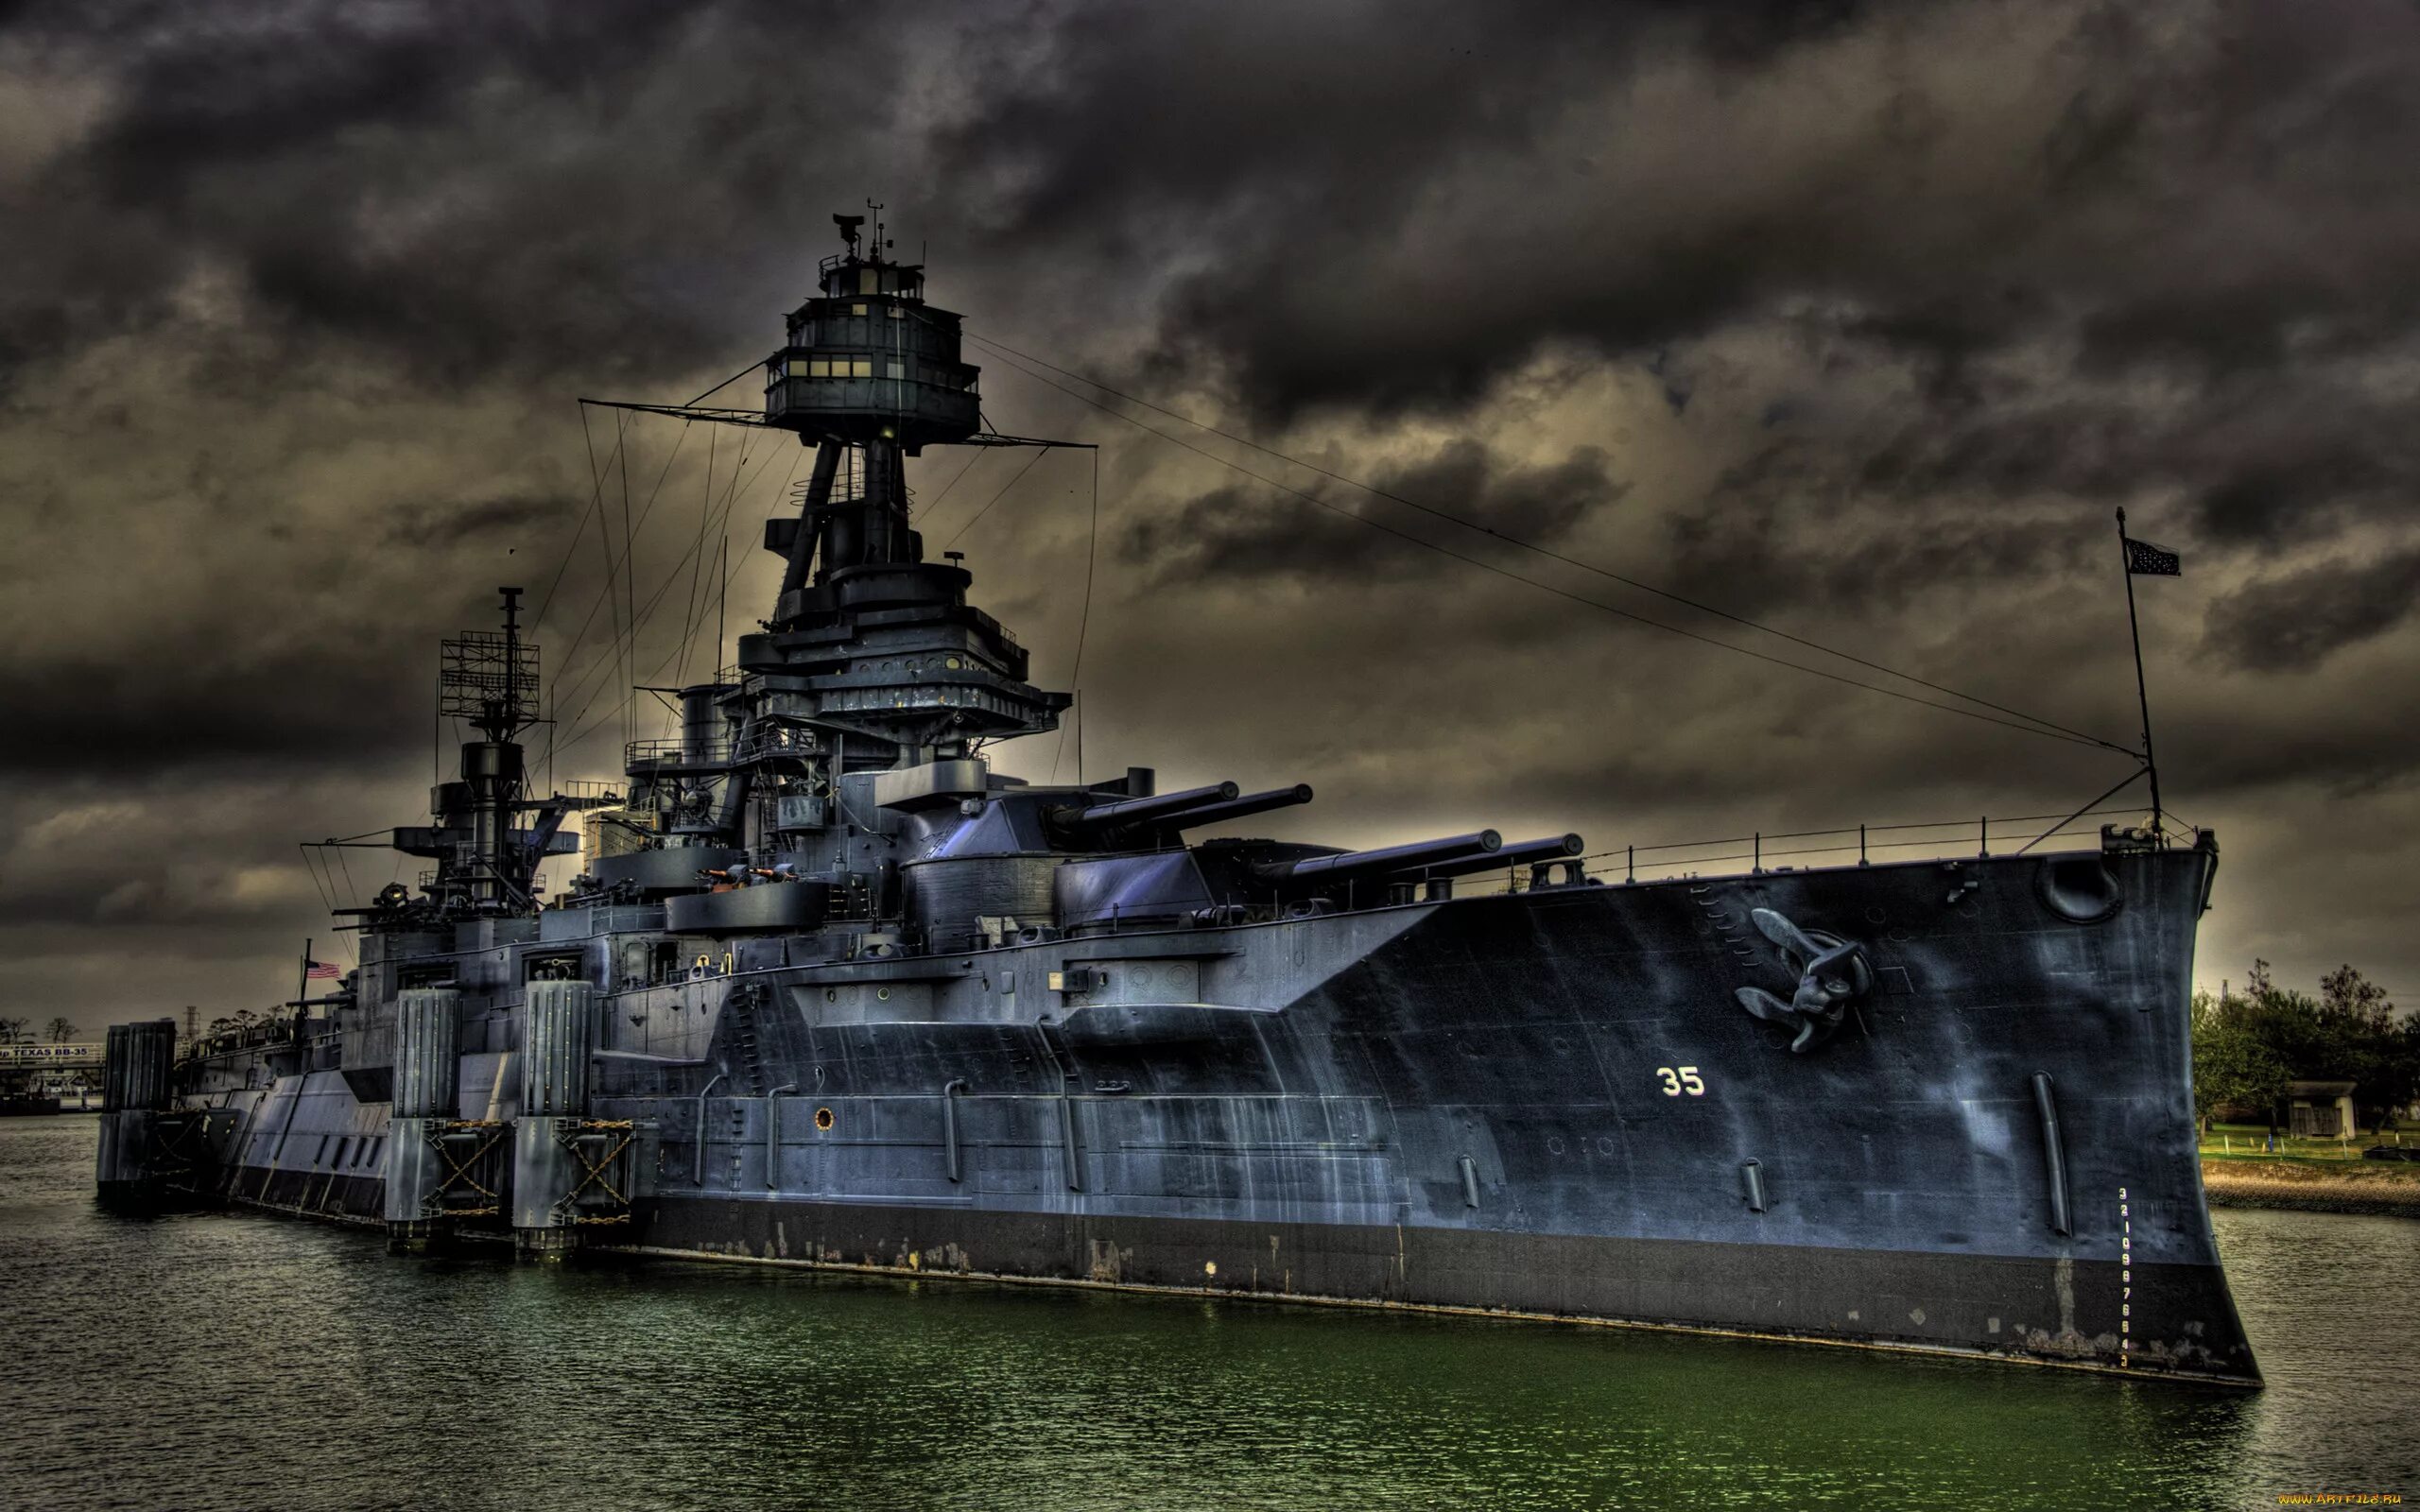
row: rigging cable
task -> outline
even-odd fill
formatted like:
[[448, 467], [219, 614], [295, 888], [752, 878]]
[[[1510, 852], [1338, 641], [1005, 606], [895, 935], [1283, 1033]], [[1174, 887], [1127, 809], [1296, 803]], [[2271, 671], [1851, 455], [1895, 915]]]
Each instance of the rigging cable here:
[[933, 499], [922, 508], [926, 511], [938, 507], [985, 453], [988, 448], [973, 448], [966, 462]]
[[2066, 817], [2058, 821], [2052, 828], [2026, 843], [2014, 853], [2021, 855], [2031, 850], [2043, 840], [2049, 838], [2078, 819], [2091, 813], [2107, 799], [2148, 774], [2152, 768], [2145, 765]]
[[[728, 591], [736, 572], [729, 562], [730, 523], [740, 490], [740, 478], [735, 468], [732, 486], [726, 491], [723, 505], [717, 516], [715, 532], [719, 553], [714, 593], [717, 630], [710, 678], [721, 682], [723, 644]], [[790, 498], [800, 463], [812, 454], [804, 447], [791, 450], [792, 462], [774, 496], [777, 501]], [[695, 620], [683, 620], [683, 644], [691, 643], [703, 630], [706, 602], [702, 593], [696, 607]], [[750, 482], [769, 467], [769, 455], [759, 464], [759, 473], [751, 475]], [[747, 455], [744, 449], [740, 460], [743, 466]]]
[[692, 407], [752, 372], [768, 366], [762, 359], [752, 362], [729, 377], [696, 396], [681, 407]]
[[1037, 450], [1016, 472], [973, 516], [958, 528], [943, 545], [944, 551], [954, 545], [1009, 491], [1012, 489], [1051, 448], [1046, 445]]
[[[603, 473], [595, 456], [593, 436], [588, 422], [587, 406], [582, 405], [579, 410], [587, 456], [592, 472], [593, 489], [591, 501], [567, 542], [556, 572], [531, 623], [532, 635], [543, 625], [588, 521], [601, 506]], [[609, 468], [614, 464], [610, 456], [605, 465]]]
[[1738, 645], [1556, 586], [1368, 517], [1259, 472], [1155, 427], [1011, 361], [1008, 366], [1131, 425], [1328, 511], [1453, 558], [1574, 602], [1703, 644], [1850, 686], [2013, 730], [2139, 759], [2138, 751], [2019, 713], [2021, 723], [1917, 696]]
[[[728, 522], [742, 483], [753, 437], [744, 438], [730, 479], [717, 508], [710, 493], [701, 509], [700, 526], [692, 562], [693, 582], [701, 584], [705, 558], [704, 543], [711, 534], [718, 541], [717, 557], [727, 556]], [[721, 592], [720, 565], [717, 581], [711, 591], [700, 586], [682, 616], [682, 626], [676, 647], [678, 663], [673, 680], [676, 686], [685, 683], [687, 662], [698, 633], [701, 629], [709, 595]], [[647, 680], [651, 683], [675, 658], [668, 656], [647, 675]], [[748, 474], [750, 482], [770, 465], [769, 455], [760, 463], [758, 474]], [[710, 680], [719, 680], [719, 665], [709, 670]], [[655, 605], [651, 599], [648, 617], [651, 619]], [[790, 475], [795, 476], [795, 459]]]
[[[753, 437], [744, 437], [718, 511], [713, 501], [711, 455], [698, 537], [691, 549], [692, 592], [682, 619], [682, 632], [676, 644], [678, 662], [673, 681], [679, 686], [685, 681], [687, 662], [698, 631], [702, 628], [706, 596], [699, 591], [705, 556], [702, 545], [710, 533], [717, 535], [722, 565], [717, 568], [717, 594], [727, 586], [728, 522], [740, 490]], [[670, 653], [645, 676], [651, 684], [675, 659]], [[663, 593], [659, 589], [642, 617], [642, 623], [651, 619]], [[708, 671], [709, 680], [720, 681], [719, 634], [715, 666]], [[769, 467], [769, 455], [760, 463], [757, 473], [746, 475], [749, 483]], [[786, 492], [796, 472], [796, 458], [783, 488]], [[675, 576], [681, 568], [677, 561], [672, 570]]]
[[[615, 456], [610, 456], [601, 470], [595, 455], [593, 436], [588, 420], [586, 404], [579, 406], [584, 444], [592, 472], [592, 497], [565, 545], [563, 554], [529, 627], [533, 636], [544, 624], [551, 606], [588, 522], [600, 509], [604, 471], [614, 467], [621, 450], [622, 433], [618, 419]], [[752, 363], [687, 402], [693, 406], [757, 369], [758, 363]], [[550, 731], [548, 753], [550, 780], [555, 744]], [[711, 457], [709, 464], [709, 489], [711, 476]], [[550, 705], [553, 691], [549, 686]]]
[[[334, 868], [323, 854], [317, 856], [317, 868], [313, 864], [315, 851], [323, 848], [312, 842], [298, 842], [298, 849], [305, 860], [306, 869], [310, 874], [327, 913], [332, 916], [336, 913], [339, 903]], [[321, 885], [320, 869], [327, 872], [325, 885]], [[343, 941], [349, 952], [353, 949], [351, 941]], [[354, 956], [357, 965], [357, 951]]]
[[[721, 613], [720, 603], [726, 599], [729, 587], [740, 574], [742, 567], [731, 564], [728, 556], [728, 520], [735, 508], [741, 487], [735, 474], [734, 486], [726, 491], [725, 502], [720, 513], [720, 531], [723, 543], [723, 562], [717, 589], [718, 620]], [[799, 464], [812, 454], [804, 449], [792, 452], [793, 461], [776, 495], [787, 498], [796, 482]], [[700, 598], [695, 626], [684, 629], [684, 635], [693, 635], [703, 627], [704, 601]], [[758, 472], [748, 479], [751, 484], [768, 469], [772, 458], [769, 457], [759, 464]], [[663, 669], [660, 662], [650, 678]]]
[[[621, 576], [624, 598], [622, 619], [623, 632], [615, 650], [627, 671], [634, 671], [635, 650], [629, 643], [634, 634], [631, 627], [633, 619], [632, 595], [634, 538], [629, 490], [629, 455], [625, 450], [622, 472], [623, 552]], [[635, 693], [628, 690], [628, 683], [635, 681], [635, 677], [626, 677], [622, 712], [625, 743], [631, 739], [635, 715]], [[681, 438], [684, 440], [689, 427], [684, 424]], [[668, 456], [666, 471], [669, 470], [671, 460]], [[677, 455], [679, 440], [672, 455]]]
[[[595, 455], [593, 433], [589, 423], [586, 404], [581, 404], [579, 410], [585, 451], [592, 473], [592, 498], [564, 547], [563, 554], [531, 625], [533, 638], [544, 624], [588, 523], [601, 509], [603, 473]], [[551, 680], [545, 690], [549, 712], [547, 760], [549, 783], [552, 783], [555, 750], [554, 727], [550, 719], [560, 701]], [[436, 754], [433, 747], [433, 784]], [[618, 422], [616, 453], [620, 446]], [[600, 535], [605, 529], [600, 521]], [[613, 465], [610, 457], [606, 466]]]
[[[1277, 459], [1322, 475], [1365, 492], [1492, 538], [1496, 541], [1659, 597], [1826, 655], [1837, 657], [1857, 665], [1910, 682], [1922, 687], [2020, 719], [2058, 734], [2130, 756], [2139, 754], [2129, 748], [2052, 721], [1948, 686], [1847, 652], [1841, 651], [1806, 638], [1793, 634], [1716, 607], [1529, 541], [1442, 509], [1362, 482], [1350, 476], [1275, 450], [1228, 431], [1192, 419], [1181, 413], [1122, 391], [1096, 380], [1057, 366], [1040, 358], [982, 336], [967, 332], [966, 337], [1007, 357], [1030, 363], [1112, 395], [1123, 401], [1152, 411]], [[1251, 472], [1225, 458], [1199, 448], [1187, 447], [1202, 455], [1276, 487], [1286, 487]], [[1058, 385], [1051, 384], [1062, 391], [1134, 424], [1140, 424], [1092, 399]], [[1768, 658], [1782, 665], [1798, 667], [1806, 671], [1818, 671], [1798, 663]], [[1153, 430], [1159, 436], [1180, 445], [1187, 445], [1176, 438]], [[1046, 383], [1050, 381], [1028, 369], [1023, 369], [1028, 376]], [[1700, 637], [1712, 644], [1726, 645], [1730, 644]], [[1757, 654], [1737, 646], [1729, 647], [1750, 655]], [[1535, 586], [1546, 587], [1532, 579], [1519, 578]], [[1675, 627], [1662, 626], [1686, 635], [1691, 632], [1678, 630]], [[1642, 622], [1660, 626], [1661, 622], [1648, 620]], [[1857, 686], [1871, 688], [1871, 684], [1852, 683]], [[1348, 518], [1364, 518], [1348, 512]], [[1593, 603], [1597, 601], [1582, 599], [1581, 602]], [[1505, 576], [1519, 576], [1507, 572]], [[1617, 614], [1628, 612], [1616, 610]], [[1299, 495], [1309, 499], [1306, 493]], [[1416, 541], [1421, 538], [1406, 537]], [[1141, 426], [1149, 431], [1152, 427]]]
[[[337, 847], [335, 858], [337, 866], [343, 869], [345, 895], [350, 906], [357, 906], [361, 901], [360, 892], [351, 877], [349, 863], [343, 855], [341, 847]], [[342, 936], [341, 941], [350, 957], [358, 965], [358, 954], [354, 939], [350, 936]]]
[[[598, 728], [599, 722], [582, 723], [589, 711], [603, 695], [605, 688], [599, 684], [570, 721], [575, 727], [573, 734], [562, 738], [561, 745], [568, 748]], [[650, 619], [687, 559], [686, 554], [676, 563], [637, 616], [642, 627]], [[576, 681], [573, 696], [589, 683], [604, 664], [592, 662], [590, 670]], [[743, 486], [735, 480], [722, 514], [726, 521]], [[771, 456], [768, 455], [745, 483], [752, 485], [769, 466]], [[650, 679], [670, 664], [674, 653], [668, 652], [648, 675]], [[733, 569], [725, 575], [725, 586], [736, 575], [737, 569]], [[789, 475], [794, 479], [797, 464], [795, 459]]]
[[[592, 603], [591, 609], [563, 661], [564, 676], [568, 675], [579, 650], [595, 620], [597, 610], [607, 604], [614, 584], [609, 567], [609, 578], [605, 588]], [[654, 490], [650, 492], [648, 502], [637, 516], [636, 524], [642, 527], [657, 502], [664, 480], [687, 434], [688, 426], [685, 422], [681, 436], [658, 478]], [[606, 546], [609, 561], [611, 561], [611, 544], [609, 540]], [[582, 679], [574, 681], [585, 680], [584, 674]]]
[[[712, 590], [718, 622], [721, 618], [723, 597], [736, 571], [728, 566], [728, 523], [741, 487], [740, 469], [745, 467], [747, 453], [744, 447], [714, 524], [718, 553], [717, 579]], [[694, 613], [684, 615], [680, 641], [682, 666], [685, 668], [688, 650], [702, 628], [709, 595], [701, 593], [694, 607]], [[808, 453], [793, 452], [793, 463], [779, 491], [786, 496], [795, 478], [799, 461]], [[646, 676], [651, 682], [672, 659], [669, 654]], [[758, 472], [748, 478], [751, 483], [769, 467], [770, 456], [760, 462]], [[710, 674], [713, 680], [720, 680], [721, 668], [718, 663]], [[723, 638], [718, 631], [716, 662], [720, 662], [719, 644]], [[702, 536], [699, 547], [702, 558]]]
[[[1081, 701], [1080, 673], [1088, 628], [1090, 605], [1092, 600], [1098, 542], [1098, 452], [1097, 448], [1092, 451], [1092, 490], [1085, 584], [1073, 667], [1070, 678], [1070, 690], [1074, 698], [1074, 713], [1077, 726], [1077, 782], [1082, 783], [1081, 738], [1080, 725], [1086, 713]], [[1066, 742], [1067, 729], [1063, 725], [1054, 753], [1052, 780], [1056, 782], [1060, 766], [1060, 755]]]
[[[702, 546], [713, 511], [713, 486], [717, 435], [709, 431], [709, 451], [702, 488], [698, 538], [693, 549], [687, 604], [683, 616], [684, 627], [695, 617], [699, 583], [701, 579], [703, 559]], [[684, 637], [680, 662], [673, 679], [676, 686], [681, 684], [685, 674], [688, 645]]]
[[[621, 632], [621, 604], [618, 594], [618, 576], [614, 554], [613, 526], [609, 508], [609, 514], [600, 521], [600, 540], [606, 564], [605, 599], [609, 629], [611, 633], [610, 652], [615, 670], [615, 680], [620, 681]], [[615, 417], [617, 431], [616, 455], [620, 460], [620, 488], [624, 500], [624, 518], [628, 517], [628, 455], [626, 444], [627, 416], [617, 413]], [[577, 652], [579, 644], [576, 639], [573, 650]], [[627, 529], [624, 534], [625, 543], [628, 538]]]
[[321, 882], [310, 843], [298, 841], [298, 851], [305, 862], [306, 872], [314, 883], [315, 890], [320, 897], [324, 910], [333, 915], [335, 905], [327, 888]]
[[[580, 697], [584, 691], [587, 696], [570, 721], [577, 726], [612, 683], [598, 680], [600, 676], [614, 669], [614, 663], [593, 660], [579, 676], [571, 679], [566, 698]], [[643, 629], [665, 599], [670, 586], [689, 560], [691, 552], [684, 552], [682, 558], [674, 563], [664, 580], [651, 594], [648, 603], [638, 611], [638, 624]], [[669, 651], [648, 675], [650, 679], [671, 662], [674, 653]], [[758, 476], [769, 462], [769, 457], [759, 468]], [[691, 551], [701, 549], [701, 541], [692, 546]], [[737, 487], [737, 472], [735, 468], [734, 487]], [[572, 741], [566, 737], [561, 744], [569, 745]]]

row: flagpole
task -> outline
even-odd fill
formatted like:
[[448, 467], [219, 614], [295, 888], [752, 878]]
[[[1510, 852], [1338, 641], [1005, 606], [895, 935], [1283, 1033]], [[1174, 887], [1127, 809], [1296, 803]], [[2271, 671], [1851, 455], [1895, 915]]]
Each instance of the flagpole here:
[[2162, 830], [2162, 808], [2153, 746], [2145, 676], [2140, 644], [2139, 627], [2132, 581], [2134, 574], [2126, 553], [2125, 510], [2119, 506], [2115, 512], [2120, 542], [2121, 576], [2125, 583], [2144, 739], [2144, 756], [2152, 801], [2155, 833]]
[[301, 1006], [307, 1002], [309, 992], [308, 984], [313, 941], [306, 937], [305, 951], [302, 954], [298, 981], [298, 994], [297, 1003], [299, 1011], [308, 1011]]

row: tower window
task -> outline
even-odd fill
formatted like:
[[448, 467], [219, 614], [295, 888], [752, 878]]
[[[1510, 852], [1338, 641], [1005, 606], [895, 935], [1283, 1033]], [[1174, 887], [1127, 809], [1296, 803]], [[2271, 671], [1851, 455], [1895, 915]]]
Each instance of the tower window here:
[[895, 359], [887, 362], [887, 376], [891, 379], [903, 379], [906, 375], [905, 364]]
[[856, 358], [851, 363], [851, 376], [864, 378], [873, 376], [873, 367], [872, 360], [868, 358]]

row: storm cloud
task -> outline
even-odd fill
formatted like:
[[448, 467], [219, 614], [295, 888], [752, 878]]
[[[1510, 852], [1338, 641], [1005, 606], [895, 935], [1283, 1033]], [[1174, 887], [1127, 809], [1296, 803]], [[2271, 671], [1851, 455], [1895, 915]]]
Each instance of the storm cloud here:
[[17, 5], [0, 18], [0, 930], [14, 1012], [86, 1024], [199, 999], [222, 1012], [285, 992], [296, 942], [402, 868], [376, 851], [307, 871], [292, 842], [414, 821], [454, 736], [432, 710], [437, 640], [493, 621], [497, 584], [525, 584], [548, 667], [552, 777], [601, 780], [665, 713], [625, 688], [702, 673], [771, 598], [756, 521], [785, 509], [795, 443], [575, 405], [578, 397], [683, 402], [763, 356], [835, 241], [829, 217], [877, 198], [898, 254], [929, 261], [936, 301], [967, 314], [994, 428], [1098, 444], [1098, 496], [1083, 453], [931, 455], [912, 465], [917, 502], [1054, 686], [1080, 680], [1082, 730], [998, 751], [1023, 776], [1152, 763], [1172, 782], [1316, 782], [1286, 833], [1365, 844], [1486, 824], [1620, 843], [1962, 815], [2059, 815], [2125, 774], [2122, 755], [1994, 722], [2016, 709], [2118, 746], [2138, 740], [2115, 522], [2185, 554], [2186, 577], [2135, 584], [2169, 798], [2227, 845], [2201, 958], [2213, 980], [2258, 954], [2305, 977], [2345, 958], [2415, 989], [2413, 754], [2419, 296], [2420, 12], [2350, 3], [1120, 5], [1059, 0], [1013, 7], [889, 7], [878, 29], [835, 6]]
[[2384, 635], [2404, 624], [2420, 606], [2420, 548], [2405, 548], [2366, 562], [2334, 559], [2279, 576], [2257, 578], [2211, 606], [2204, 644], [2218, 659], [2261, 672], [2309, 671], [2339, 650]]

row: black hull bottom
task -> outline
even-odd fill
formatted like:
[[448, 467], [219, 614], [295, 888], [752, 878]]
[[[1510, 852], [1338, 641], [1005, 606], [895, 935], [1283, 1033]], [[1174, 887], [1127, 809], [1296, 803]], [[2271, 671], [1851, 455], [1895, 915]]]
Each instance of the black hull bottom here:
[[[2127, 1276], [2115, 1262], [1387, 1227], [1239, 1223], [1218, 1220], [1002, 1211], [986, 1209], [665, 1196], [632, 1253], [966, 1280], [1085, 1286], [1598, 1324], [1942, 1353], [2250, 1387], [2260, 1384], [2219, 1267], [2137, 1263]], [[245, 1169], [222, 1195], [235, 1206], [278, 1215], [378, 1227], [379, 1181]], [[2119, 1308], [2131, 1307], [2131, 1349], [2121, 1340]]]
[[[1099, 1286], [1616, 1325], [1934, 1352], [2253, 1386], [2260, 1384], [2221, 1270], [2214, 1265], [2138, 1264], [2123, 1279], [2117, 1263], [1387, 1227], [1346, 1227], [666, 1196], [638, 1252], [926, 1276]], [[2119, 1308], [2132, 1307], [2131, 1349], [2121, 1344]]]

